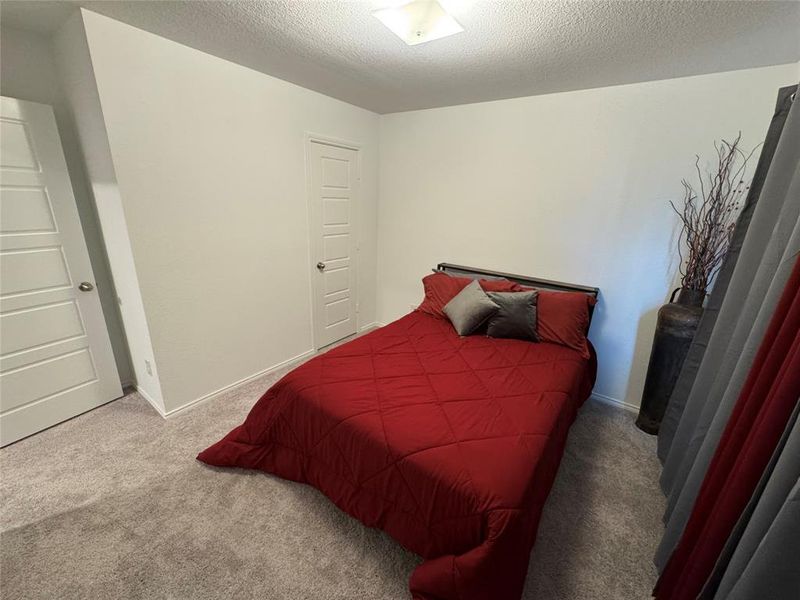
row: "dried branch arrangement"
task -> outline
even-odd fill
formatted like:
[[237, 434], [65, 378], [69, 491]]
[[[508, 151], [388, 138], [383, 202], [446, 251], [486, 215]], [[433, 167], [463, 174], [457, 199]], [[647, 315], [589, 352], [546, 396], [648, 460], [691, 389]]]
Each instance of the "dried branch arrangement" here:
[[670, 200], [670, 205], [680, 218], [682, 226], [679, 248], [681, 263], [681, 286], [706, 293], [720, 267], [729, 246], [737, 218], [750, 186], [750, 180], [745, 181], [745, 174], [748, 162], [758, 146], [746, 154], [740, 149], [741, 131], [733, 142], [722, 141], [714, 144], [717, 155], [717, 169], [703, 176], [700, 166], [700, 157], [696, 156], [695, 166], [699, 183], [699, 193], [688, 180], [683, 179], [684, 197], [680, 209]]

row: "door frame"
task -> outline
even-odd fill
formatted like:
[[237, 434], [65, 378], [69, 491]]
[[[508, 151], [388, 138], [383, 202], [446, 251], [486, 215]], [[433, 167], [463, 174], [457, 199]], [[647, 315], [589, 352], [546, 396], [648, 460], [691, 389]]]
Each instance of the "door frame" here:
[[310, 308], [312, 347], [315, 352], [324, 347], [317, 338], [316, 329], [317, 324], [315, 315], [314, 305], [317, 288], [315, 277], [314, 255], [316, 249], [313, 228], [314, 195], [311, 174], [312, 144], [316, 143], [351, 150], [356, 153], [356, 179], [359, 184], [351, 217], [354, 233], [356, 253], [355, 260], [355, 290], [354, 290], [356, 334], [360, 331], [360, 302], [359, 298], [360, 280], [360, 252], [361, 240], [360, 213], [362, 189], [362, 152], [363, 144], [307, 131], [305, 135], [304, 146], [304, 161], [306, 185], [307, 219], [307, 246], [308, 252], [307, 263], [310, 297]]

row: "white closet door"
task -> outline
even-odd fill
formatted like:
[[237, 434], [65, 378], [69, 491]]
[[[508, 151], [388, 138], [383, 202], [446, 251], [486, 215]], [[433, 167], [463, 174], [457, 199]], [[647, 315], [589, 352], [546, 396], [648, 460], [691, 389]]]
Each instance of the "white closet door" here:
[[357, 233], [355, 219], [360, 176], [357, 151], [314, 141], [310, 143], [310, 167], [312, 256], [314, 263], [312, 267], [315, 347], [321, 348], [357, 332], [357, 296], [356, 292], [357, 276]]
[[121, 396], [122, 391], [83, 235], [52, 109], [45, 105], [3, 97], [0, 112], [0, 445], [8, 444]]

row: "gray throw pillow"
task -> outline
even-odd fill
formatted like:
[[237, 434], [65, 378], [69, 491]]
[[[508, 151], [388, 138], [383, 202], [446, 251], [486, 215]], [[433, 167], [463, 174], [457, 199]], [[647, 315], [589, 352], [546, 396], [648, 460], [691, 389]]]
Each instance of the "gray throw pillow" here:
[[470, 283], [444, 306], [443, 310], [460, 336], [470, 335], [498, 310], [498, 305], [493, 302], [482, 289], [479, 283], [476, 279]]
[[489, 319], [487, 333], [490, 337], [505, 338], [513, 338], [534, 341], [538, 341], [537, 330], [537, 291], [527, 292], [487, 292], [489, 297], [500, 309]]

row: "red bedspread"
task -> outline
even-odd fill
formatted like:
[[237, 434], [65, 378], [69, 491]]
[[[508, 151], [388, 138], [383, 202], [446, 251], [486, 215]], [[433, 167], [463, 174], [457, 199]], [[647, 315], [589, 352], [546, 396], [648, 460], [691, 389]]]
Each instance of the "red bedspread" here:
[[540, 514], [558, 467], [569, 428], [593, 384], [596, 363], [565, 347], [474, 335], [460, 339], [448, 322], [416, 311], [383, 328], [326, 352], [293, 370], [263, 395], [242, 424], [197, 457], [208, 464], [258, 469], [317, 487], [343, 510], [369, 526], [382, 528], [408, 549], [427, 559], [412, 574], [409, 587], [415, 600], [502, 600], [520, 598]]

